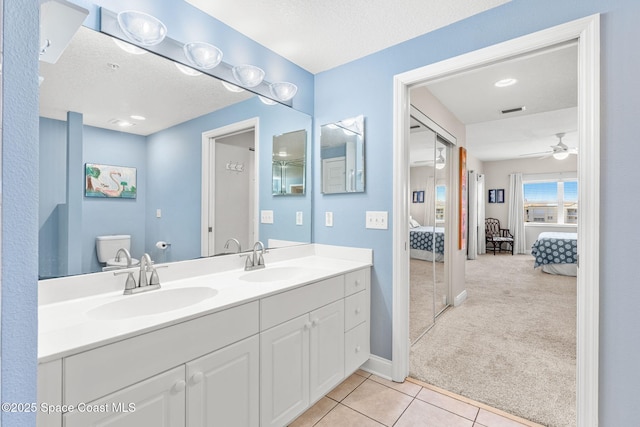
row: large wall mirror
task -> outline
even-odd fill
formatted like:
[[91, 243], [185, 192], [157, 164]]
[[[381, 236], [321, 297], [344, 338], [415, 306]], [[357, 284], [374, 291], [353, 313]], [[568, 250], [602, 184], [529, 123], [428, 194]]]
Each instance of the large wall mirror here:
[[361, 192], [365, 192], [364, 121], [364, 116], [360, 116], [321, 126], [321, 153], [322, 181], [321, 185], [322, 193], [327, 194]]
[[[311, 198], [308, 193], [295, 198], [279, 198], [271, 195], [273, 136], [301, 130], [307, 134], [311, 133], [311, 117], [286, 105], [267, 105], [249, 91], [231, 92], [216, 78], [202, 74], [150, 52], [135, 48], [107, 35], [81, 27], [56, 64], [40, 62], [40, 115], [39, 276], [45, 278], [100, 271], [105, 266], [98, 261], [96, 250], [96, 236], [129, 235], [131, 256], [139, 259], [146, 251], [158, 262], [178, 261], [201, 257], [201, 226], [203, 133], [255, 118], [259, 121], [255, 147], [250, 147], [251, 156], [244, 160], [234, 154], [222, 165], [233, 165], [223, 172], [238, 177], [255, 161], [257, 190], [233, 189], [232, 193], [256, 192], [250, 212], [274, 211], [274, 224], [259, 224], [254, 215], [250, 220], [257, 224], [257, 237], [266, 244], [271, 240], [298, 242], [311, 242]], [[135, 197], [117, 197], [124, 172], [135, 175], [136, 186]], [[115, 197], [86, 197], [85, 192], [89, 180], [94, 190], [98, 186]], [[87, 164], [107, 166], [99, 178], [86, 176]], [[223, 207], [230, 212], [239, 212], [247, 209], [228, 198]], [[310, 153], [311, 138], [306, 138], [303, 152]], [[304, 224], [296, 222], [297, 212], [304, 212]], [[304, 183], [311, 181], [308, 171], [304, 171]], [[131, 187], [132, 175], [128, 175], [127, 188]], [[158, 242], [167, 242], [169, 246], [163, 247]]]
[[272, 164], [272, 175], [273, 195], [292, 195], [299, 196], [305, 194], [305, 179], [306, 157], [307, 133], [305, 129], [274, 136], [273, 141]]

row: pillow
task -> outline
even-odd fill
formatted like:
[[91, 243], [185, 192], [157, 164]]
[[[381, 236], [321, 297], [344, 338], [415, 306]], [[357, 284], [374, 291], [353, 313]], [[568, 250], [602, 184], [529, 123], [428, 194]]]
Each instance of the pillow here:
[[410, 218], [409, 222], [410, 224], [410, 228], [415, 228], [420, 227], [420, 224], [415, 220], [411, 217]]

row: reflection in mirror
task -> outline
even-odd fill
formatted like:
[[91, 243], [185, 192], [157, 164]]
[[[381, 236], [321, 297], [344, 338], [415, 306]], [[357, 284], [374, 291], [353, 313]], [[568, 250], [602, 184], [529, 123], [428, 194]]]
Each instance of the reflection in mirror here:
[[364, 116], [360, 116], [334, 123], [323, 125], [321, 129], [322, 193], [327, 194], [358, 192], [364, 192], [365, 188], [364, 127]]
[[273, 195], [305, 195], [305, 151], [307, 143], [307, 134], [306, 130], [298, 130], [273, 137], [272, 162], [272, 175]]
[[410, 320], [410, 339], [413, 344], [418, 340], [435, 324], [437, 316], [449, 305], [448, 296], [449, 290], [446, 266], [446, 254], [445, 237], [448, 230], [447, 217], [447, 200], [451, 191], [449, 181], [452, 166], [450, 160], [451, 146], [445, 138], [454, 138], [447, 134], [443, 137], [429, 126], [439, 129], [423, 114], [412, 108], [410, 139], [410, 231], [410, 283], [411, 289]]
[[[45, 278], [101, 271], [116, 253], [101, 254], [102, 263], [98, 258], [96, 241], [99, 236], [125, 236], [113, 245], [127, 249], [134, 260], [149, 252], [155, 262], [169, 262], [196, 258], [201, 256], [201, 226], [202, 136], [204, 132], [251, 119], [260, 121], [256, 152], [258, 190], [255, 198], [261, 209], [273, 210], [277, 221], [267, 227], [260, 225], [254, 236], [267, 244], [271, 240], [311, 242], [311, 203], [309, 194], [283, 204], [271, 195], [272, 136], [302, 129], [311, 132], [310, 116], [281, 104], [266, 106], [253, 94], [246, 91], [230, 92], [216, 79], [141, 49], [122, 49], [109, 36], [81, 27], [56, 64], [40, 63], [40, 113], [39, 276]], [[85, 197], [86, 163], [136, 169], [136, 198]], [[116, 193], [119, 180], [104, 180], [105, 194]], [[295, 225], [296, 211], [305, 212], [305, 226]]]

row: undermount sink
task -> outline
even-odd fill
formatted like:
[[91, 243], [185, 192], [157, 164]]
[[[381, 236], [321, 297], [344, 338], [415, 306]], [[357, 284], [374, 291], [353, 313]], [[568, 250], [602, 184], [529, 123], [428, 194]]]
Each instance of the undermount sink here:
[[239, 277], [240, 280], [251, 282], [270, 282], [296, 278], [306, 273], [308, 273], [309, 269], [293, 266], [289, 266], [287, 267], [267, 267], [263, 269], [250, 272]]
[[117, 300], [99, 306], [87, 312], [89, 317], [99, 320], [114, 320], [158, 314], [180, 309], [199, 303], [216, 295], [219, 291], [206, 287], [186, 287], [184, 288], [166, 289], [155, 290], [134, 295], [124, 295]]

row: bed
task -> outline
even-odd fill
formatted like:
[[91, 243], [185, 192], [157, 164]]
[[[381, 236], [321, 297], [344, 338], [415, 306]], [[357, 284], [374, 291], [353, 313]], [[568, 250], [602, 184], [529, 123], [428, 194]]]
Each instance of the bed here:
[[537, 241], [533, 244], [531, 254], [535, 257], [534, 268], [541, 267], [544, 272], [551, 274], [557, 274], [571, 276], [577, 276], [577, 233], [544, 232], [539, 235]]
[[[444, 227], [425, 226], [417, 226], [419, 227], [410, 228], [410, 254], [411, 258], [420, 259], [430, 261], [434, 260], [440, 262], [444, 261]], [[435, 255], [434, 252], [434, 245], [435, 247]]]

